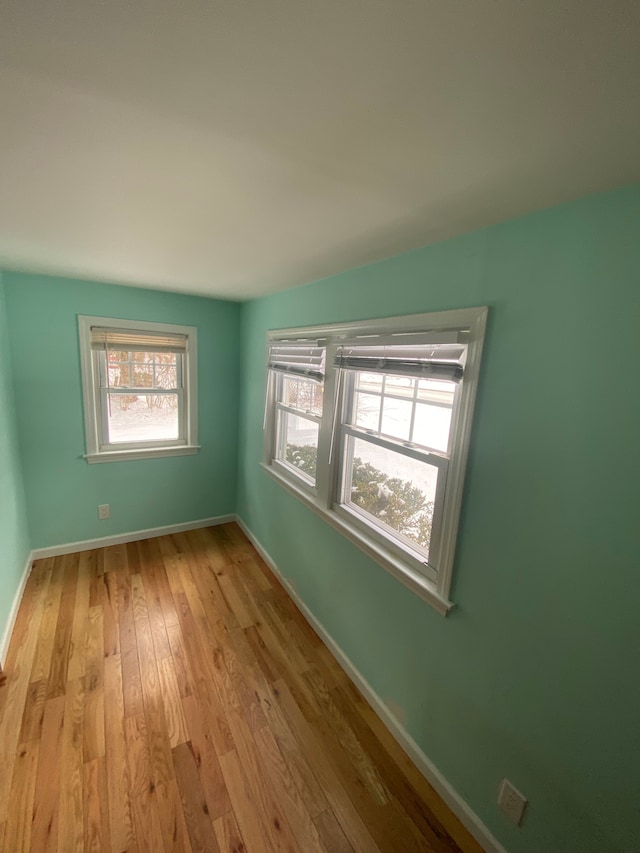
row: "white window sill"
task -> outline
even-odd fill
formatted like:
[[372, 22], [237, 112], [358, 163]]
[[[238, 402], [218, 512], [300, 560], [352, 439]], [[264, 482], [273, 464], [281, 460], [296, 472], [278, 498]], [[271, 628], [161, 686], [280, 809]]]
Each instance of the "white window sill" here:
[[86, 454], [82, 457], [90, 464], [156, 458], [191, 455], [198, 453], [201, 445], [181, 445], [175, 446], [106, 451]]
[[323, 507], [316, 500], [314, 495], [285, 477], [274, 467], [261, 463], [263, 470], [273, 479], [293, 494], [363, 551], [408, 588], [435, 609], [438, 613], [445, 616], [455, 605], [439, 593], [434, 583], [421, 575], [370, 538], [346, 522], [341, 515], [334, 511]]

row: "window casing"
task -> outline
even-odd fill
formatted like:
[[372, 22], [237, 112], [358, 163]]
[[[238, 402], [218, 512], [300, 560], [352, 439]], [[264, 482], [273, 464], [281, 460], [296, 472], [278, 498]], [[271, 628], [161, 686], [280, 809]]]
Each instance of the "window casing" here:
[[192, 327], [95, 317], [79, 316], [79, 328], [87, 452], [83, 457], [89, 462], [101, 462], [195, 453], [199, 449], [197, 443], [197, 329]]
[[[268, 344], [268, 373], [265, 418], [264, 466], [270, 474], [443, 614], [453, 606], [448, 598], [473, 410], [487, 313], [485, 307], [349, 324], [269, 332]], [[312, 348], [315, 362], [309, 365]]]

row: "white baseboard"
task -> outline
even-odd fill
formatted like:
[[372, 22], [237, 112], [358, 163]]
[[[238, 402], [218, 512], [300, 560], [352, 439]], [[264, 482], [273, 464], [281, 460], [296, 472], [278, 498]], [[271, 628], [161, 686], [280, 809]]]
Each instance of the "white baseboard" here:
[[14, 597], [7, 621], [2, 636], [0, 643], [0, 668], [4, 669], [8, 650], [18, 612], [24, 593], [27, 581], [30, 574], [33, 558], [32, 551], [27, 558], [19, 584]]
[[31, 556], [33, 560], [74, 553], [166, 535], [218, 525], [235, 521], [235, 514], [229, 514], [210, 518], [119, 534], [42, 548], [34, 549]]
[[236, 518], [238, 524], [269, 567], [283, 584], [291, 598], [307, 621], [332, 652], [343, 669], [365, 697], [392, 735], [446, 804], [487, 853], [508, 853], [492, 834], [466, 802], [456, 791], [408, 733], [352, 662], [300, 598], [293, 587], [279, 569], [273, 560], [240, 517]]

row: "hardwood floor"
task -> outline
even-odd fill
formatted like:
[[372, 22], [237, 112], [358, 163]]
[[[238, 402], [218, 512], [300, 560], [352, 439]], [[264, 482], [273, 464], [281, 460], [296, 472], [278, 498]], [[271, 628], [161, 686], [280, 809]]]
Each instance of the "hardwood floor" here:
[[444, 853], [481, 850], [414, 767], [317, 637], [236, 525], [228, 525], [44, 560], [35, 563], [17, 620], [5, 670], [7, 683], [0, 691], [0, 851], [120, 852], [219, 851], [226, 853], [386, 851]]

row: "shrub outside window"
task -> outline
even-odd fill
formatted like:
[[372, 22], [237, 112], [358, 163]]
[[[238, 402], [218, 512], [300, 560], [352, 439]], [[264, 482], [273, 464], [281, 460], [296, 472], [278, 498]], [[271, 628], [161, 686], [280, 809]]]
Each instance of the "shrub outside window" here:
[[264, 465], [266, 470], [417, 593], [445, 614], [452, 606], [448, 599], [464, 474], [487, 310], [480, 308], [269, 333]]

